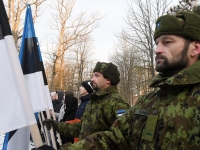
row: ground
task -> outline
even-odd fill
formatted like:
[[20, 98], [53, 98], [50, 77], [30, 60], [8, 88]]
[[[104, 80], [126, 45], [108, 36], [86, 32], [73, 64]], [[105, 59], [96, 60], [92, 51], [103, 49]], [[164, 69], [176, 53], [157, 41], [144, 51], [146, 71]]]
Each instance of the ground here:
[[[4, 139], [5, 135], [3, 134], [1, 135], [0, 136], [0, 150], [2, 150]], [[29, 149], [30, 150], [33, 148], [34, 148], [34, 143], [30, 141], [29, 146], [30, 144]]]

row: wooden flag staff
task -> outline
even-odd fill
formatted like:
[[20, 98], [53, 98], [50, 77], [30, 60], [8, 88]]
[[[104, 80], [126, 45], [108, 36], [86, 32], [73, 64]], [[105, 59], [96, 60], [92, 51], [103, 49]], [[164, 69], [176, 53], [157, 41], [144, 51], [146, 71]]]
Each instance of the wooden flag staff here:
[[[62, 141], [60, 137], [60, 134], [59, 133], [55, 134], [57, 135], [59, 144], [62, 145]], [[53, 109], [52, 111], [52, 115], [54, 120], [56, 120], [55, 113]]]
[[43, 127], [42, 121], [45, 120], [43, 112], [40, 112], [40, 123], [42, 128], [43, 128], [45, 140], [47, 145], [51, 146], [50, 145], [52, 144], [50, 144], [50, 140], [48, 134], [47, 129], [44, 125]]
[[[58, 150], [57, 149], [56, 142], [54, 134], [53, 128], [51, 128], [50, 133], [52, 142], [54, 149]], [[47, 108], [46, 110], [47, 118], [50, 119], [51, 118], [49, 109]], [[54, 113], [54, 115], [55, 115], [55, 114]]]
[[41, 137], [39, 131], [38, 126], [39, 125], [35, 124], [30, 126], [29, 127], [31, 134], [35, 147], [36, 148], [37, 148], [43, 145]]

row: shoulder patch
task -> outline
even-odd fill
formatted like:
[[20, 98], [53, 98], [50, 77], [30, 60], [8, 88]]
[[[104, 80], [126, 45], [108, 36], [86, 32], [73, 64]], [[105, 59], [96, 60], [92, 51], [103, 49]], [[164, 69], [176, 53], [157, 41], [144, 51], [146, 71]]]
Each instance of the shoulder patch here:
[[116, 111], [117, 115], [118, 116], [122, 116], [125, 112], [126, 111], [121, 109]]
[[134, 114], [140, 115], [147, 116], [149, 115], [149, 111], [144, 109], [136, 109]]

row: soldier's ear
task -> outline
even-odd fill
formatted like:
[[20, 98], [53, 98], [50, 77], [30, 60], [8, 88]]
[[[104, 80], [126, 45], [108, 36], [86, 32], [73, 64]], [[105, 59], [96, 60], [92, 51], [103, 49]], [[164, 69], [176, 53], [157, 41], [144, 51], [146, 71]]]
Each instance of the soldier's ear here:
[[200, 53], [200, 42], [198, 41], [194, 41], [192, 48], [191, 54], [190, 52], [191, 57], [197, 57], [195, 56], [199, 57]]
[[107, 84], [111, 84], [111, 80], [107, 79], [107, 83], [106, 81]]

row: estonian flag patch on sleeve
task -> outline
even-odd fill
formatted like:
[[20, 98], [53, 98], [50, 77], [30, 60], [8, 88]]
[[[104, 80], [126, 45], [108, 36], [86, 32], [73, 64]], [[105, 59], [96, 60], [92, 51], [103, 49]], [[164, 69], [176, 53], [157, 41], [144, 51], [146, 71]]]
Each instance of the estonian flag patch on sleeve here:
[[126, 111], [121, 109], [116, 111], [117, 115], [118, 116], [122, 116], [125, 112]]

